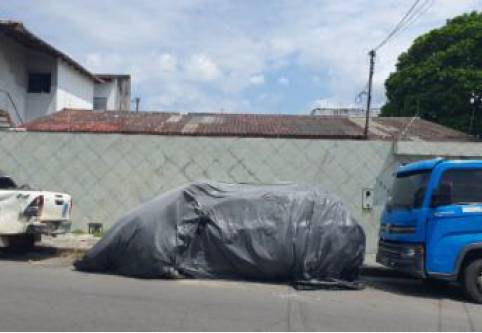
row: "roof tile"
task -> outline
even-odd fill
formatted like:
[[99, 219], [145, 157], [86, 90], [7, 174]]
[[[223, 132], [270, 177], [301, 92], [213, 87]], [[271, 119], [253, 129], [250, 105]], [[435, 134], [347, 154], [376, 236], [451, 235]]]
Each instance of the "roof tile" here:
[[[167, 135], [212, 136], [256, 137], [348, 139], [363, 139], [364, 118], [356, 117], [296, 115], [249, 114], [191, 113], [184, 114], [168, 112], [135, 112], [109, 111], [100, 112], [89, 110], [64, 110], [54, 114], [34, 120], [24, 125], [28, 131], [71, 132], [116, 133]], [[369, 139], [388, 140], [398, 139], [409, 140], [442, 141], [470, 141], [471, 137], [461, 132], [418, 118], [406, 118], [377, 117], [371, 119], [371, 125], [369, 135]]]

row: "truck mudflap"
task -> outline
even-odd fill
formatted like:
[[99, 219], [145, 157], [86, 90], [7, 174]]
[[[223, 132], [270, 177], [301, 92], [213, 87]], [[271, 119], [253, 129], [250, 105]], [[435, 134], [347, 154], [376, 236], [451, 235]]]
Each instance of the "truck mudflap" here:
[[378, 249], [376, 259], [377, 262], [383, 265], [409, 274], [416, 277], [425, 278], [426, 276], [424, 268], [424, 247], [422, 244], [406, 243], [400, 243], [380, 240], [378, 244]]

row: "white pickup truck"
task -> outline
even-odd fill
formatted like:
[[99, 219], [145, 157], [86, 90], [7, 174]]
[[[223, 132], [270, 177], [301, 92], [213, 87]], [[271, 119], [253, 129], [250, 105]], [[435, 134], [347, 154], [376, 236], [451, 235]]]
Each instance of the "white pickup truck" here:
[[19, 187], [10, 177], [0, 171], [0, 247], [10, 247], [22, 250], [31, 248], [35, 242], [40, 240], [42, 234], [48, 234], [53, 235], [65, 233], [70, 231], [72, 203], [71, 196], [67, 194], [44, 191], [34, 190], [25, 185]]

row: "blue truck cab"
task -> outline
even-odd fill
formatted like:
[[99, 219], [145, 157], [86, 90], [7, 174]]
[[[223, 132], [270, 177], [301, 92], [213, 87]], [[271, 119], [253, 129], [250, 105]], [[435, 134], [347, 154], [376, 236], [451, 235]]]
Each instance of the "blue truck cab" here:
[[482, 160], [448, 160], [441, 158], [436, 159], [420, 161], [400, 166], [396, 172], [393, 186], [381, 219], [377, 257], [376, 261], [385, 266], [405, 272], [424, 279], [439, 279], [459, 281], [472, 301], [482, 303]]

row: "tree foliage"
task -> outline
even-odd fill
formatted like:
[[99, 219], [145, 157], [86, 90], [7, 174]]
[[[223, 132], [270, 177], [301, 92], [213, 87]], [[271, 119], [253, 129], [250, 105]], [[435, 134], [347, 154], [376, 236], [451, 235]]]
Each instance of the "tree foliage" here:
[[[468, 133], [470, 125], [470, 121], [474, 107], [470, 101], [473, 94], [482, 96], [482, 13], [472, 12], [447, 21], [446, 25], [417, 38], [407, 52], [402, 53], [399, 57], [395, 72], [391, 74], [385, 83], [387, 98], [387, 102], [382, 109], [382, 116], [418, 116]], [[477, 134], [482, 134], [482, 106], [479, 102], [472, 131]]]

